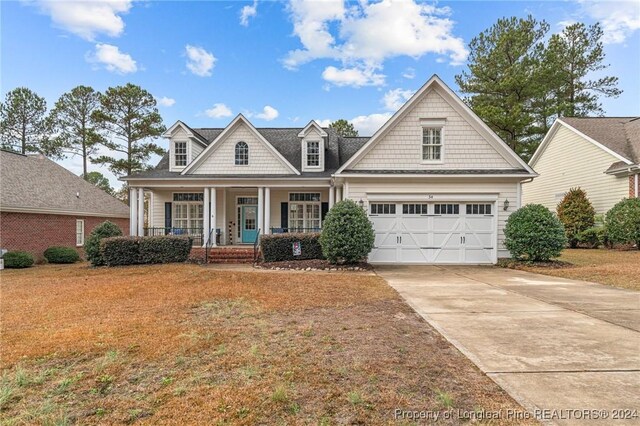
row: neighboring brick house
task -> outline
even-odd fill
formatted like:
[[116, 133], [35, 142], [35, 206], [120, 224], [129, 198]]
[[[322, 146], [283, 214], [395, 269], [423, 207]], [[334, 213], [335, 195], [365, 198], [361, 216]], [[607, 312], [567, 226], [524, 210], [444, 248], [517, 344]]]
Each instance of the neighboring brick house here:
[[31, 253], [39, 260], [43, 260], [43, 251], [52, 246], [64, 246], [77, 248], [81, 254], [85, 236], [89, 234], [96, 225], [107, 220], [114, 222], [127, 234], [129, 226], [129, 209], [125, 204], [52, 161], [40, 155], [25, 155], [2, 150], [0, 154], [0, 248], [11, 250], [23, 250]]
[[558, 203], [570, 188], [579, 187], [585, 190], [597, 213], [604, 214], [620, 200], [627, 197], [639, 197], [638, 182], [640, 175], [640, 117], [563, 117], [555, 122], [528, 164], [541, 175], [532, 182], [523, 185], [523, 204], [533, 203], [542, 204], [554, 211]]

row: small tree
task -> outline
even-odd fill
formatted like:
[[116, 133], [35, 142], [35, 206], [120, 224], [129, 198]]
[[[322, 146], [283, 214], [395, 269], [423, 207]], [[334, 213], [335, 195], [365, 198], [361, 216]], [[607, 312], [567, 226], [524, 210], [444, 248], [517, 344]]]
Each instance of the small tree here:
[[114, 195], [114, 190], [111, 186], [109, 181], [104, 175], [97, 171], [93, 171], [88, 173], [81, 176], [83, 179], [106, 192], [111, 195]]
[[335, 129], [337, 133], [344, 137], [354, 137], [358, 136], [358, 132], [355, 128], [353, 124], [344, 119], [340, 119], [331, 123], [328, 127]]
[[87, 238], [84, 247], [86, 258], [90, 261], [93, 266], [102, 266], [106, 264], [100, 251], [100, 239], [111, 237], [122, 236], [122, 232], [118, 226], [108, 220], [95, 227]]
[[606, 225], [607, 235], [612, 242], [625, 244], [630, 243], [635, 243], [640, 251], [640, 198], [632, 198], [630, 199], [624, 199], [616, 204], [612, 209], [607, 212], [605, 221]]
[[557, 217], [546, 207], [536, 204], [530, 204], [519, 209], [510, 215], [504, 230], [505, 238], [505, 245], [510, 252], [513, 258], [531, 261], [547, 261], [552, 258], [559, 256], [567, 242], [563, 226]]
[[572, 188], [567, 193], [561, 202], [557, 205], [557, 214], [564, 227], [567, 239], [571, 248], [576, 248], [579, 241], [578, 235], [584, 231], [594, 226], [595, 222], [595, 211], [591, 203], [588, 199], [585, 191], [579, 188]]
[[354, 263], [363, 260], [373, 248], [374, 242], [374, 233], [372, 224], [369, 220], [365, 211], [352, 200], [346, 200], [336, 203], [327, 213], [320, 238], [323, 254], [331, 263]]

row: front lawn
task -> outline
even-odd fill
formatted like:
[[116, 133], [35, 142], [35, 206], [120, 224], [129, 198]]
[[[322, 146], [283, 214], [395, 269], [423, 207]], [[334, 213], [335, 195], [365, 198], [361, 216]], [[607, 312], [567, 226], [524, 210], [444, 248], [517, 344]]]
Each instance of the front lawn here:
[[[4, 270], [1, 275], [2, 373], [0, 392], [0, 422], [23, 424], [109, 423], [264, 424], [304, 423], [323, 424], [347, 423], [374, 424], [394, 422], [393, 410], [520, 410], [513, 400], [410, 309], [384, 281], [374, 275], [343, 273], [224, 272], [187, 264], [90, 269], [86, 264], [67, 266], [41, 266], [25, 270]], [[441, 423], [460, 423], [455, 419]]]
[[517, 268], [532, 272], [561, 277], [589, 281], [634, 290], [640, 290], [640, 250], [634, 250], [623, 251], [603, 249], [565, 249], [558, 260], [571, 263], [562, 267], [554, 267], [519, 264]]

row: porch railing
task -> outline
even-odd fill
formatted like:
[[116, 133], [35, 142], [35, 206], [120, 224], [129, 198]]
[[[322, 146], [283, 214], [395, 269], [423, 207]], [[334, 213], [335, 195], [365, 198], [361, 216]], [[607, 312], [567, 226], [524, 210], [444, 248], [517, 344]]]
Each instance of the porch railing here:
[[152, 227], [148, 228], [144, 228], [144, 235], [147, 236], [175, 235], [184, 236], [188, 236], [192, 238], [194, 247], [202, 246], [204, 241], [203, 228], [179, 228], [171, 227], [167, 228], [163, 227]]
[[307, 228], [303, 227], [288, 227], [284, 228], [283, 228], [274, 227], [270, 228], [272, 234], [293, 233], [300, 233], [321, 232], [322, 228], [318, 227]]

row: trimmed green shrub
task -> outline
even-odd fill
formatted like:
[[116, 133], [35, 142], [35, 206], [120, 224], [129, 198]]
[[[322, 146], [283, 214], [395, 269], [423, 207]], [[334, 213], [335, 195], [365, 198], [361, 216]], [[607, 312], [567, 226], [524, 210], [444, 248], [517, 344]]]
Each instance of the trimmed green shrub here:
[[3, 255], [4, 265], [7, 268], [28, 268], [34, 264], [34, 258], [32, 254], [24, 251], [9, 251]]
[[563, 225], [555, 215], [547, 208], [538, 204], [530, 204], [519, 209], [510, 215], [505, 227], [505, 245], [510, 252], [513, 258], [531, 261], [546, 261], [560, 255], [567, 242]]
[[332, 263], [353, 263], [364, 260], [373, 248], [374, 242], [374, 232], [373, 227], [364, 209], [351, 200], [344, 200], [335, 204], [326, 215], [323, 225], [320, 241], [324, 257]]
[[71, 247], [53, 246], [55, 247], [50, 247], [44, 251], [44, 256], [46, 260], [50, 263], [55, 264], [67, 264], [74, 263], [80, 260], [80, 257], [76, 249]]
[[602, 227], [591, 227], [581, 232], [577, 235], [577, 239], [578, 243], [581, 247], [590, 248], [597, 248], [605, 243], [606, 236], [605, 235], [606, 230]]
[[192, 244], [192, 239], [181, 236], [153, 236], [151, 237], [112, 237], [103, 239], [100, 243], [101, 255], [106, 265], [111, 266], [142, 264], [185, 262], [189, 255]]
[[89, 260], [93, 266], [103, 266], [105, 263], [100, 250], [100, 240], [111, 237], [122, 236], [122, 232], [118, 226], [111, 222], [105, 221], [95, 227], [85, 241], [84, 249], [87, 260]]
[[611, 242], [623, 244], [636, 244], [638, 249], [640, 249], [640, 199], [636, 198], [624, 199], [618, 203], [607, 212], [605, 222], [606, 223], [607, 235]]
[[575, 248], [579, 242], [578, 235], [582, 232], [594, 226], [595, 222], [595, 211], [591, 203], [588, 199], [585, 191], [579, 188], [572, 188], [567, 193], [561, 202], [557, 205], [557, 214], [564, 227], [566, 236], [570, 247]]
[[[269, 262], [315, 259], [323, 259], [322, 248], [320, 244], [320, 233], [287, 233], [285, 234], [280, 234], [264, 235], [260, 237], [260, 244], [264, 261]], [[298, 256], [293, 256], [293, 244], [300, 241], [301, 254]]]

